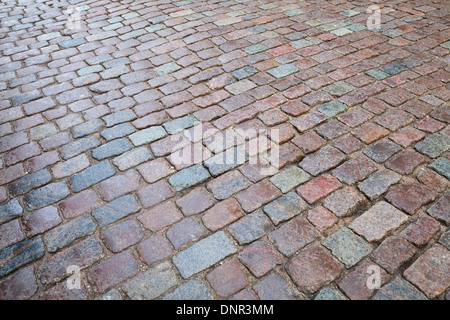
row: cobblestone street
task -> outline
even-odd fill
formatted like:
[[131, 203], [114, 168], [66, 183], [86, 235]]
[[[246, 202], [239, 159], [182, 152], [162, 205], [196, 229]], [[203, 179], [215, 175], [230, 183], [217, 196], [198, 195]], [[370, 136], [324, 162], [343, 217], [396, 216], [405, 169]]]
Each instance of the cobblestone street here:
[[[109, 0], [0, 0], [0, 300], [21, 299], [190, 299], [297, 299], [304, 300], [429, 299], [450, 300], [450, 103], [450, 2], [446, 0], [385, 1], [339, 0], [191, 0], [187, 1]], [[379, 17], [381, 24], [374, 30], [369, 23]]]

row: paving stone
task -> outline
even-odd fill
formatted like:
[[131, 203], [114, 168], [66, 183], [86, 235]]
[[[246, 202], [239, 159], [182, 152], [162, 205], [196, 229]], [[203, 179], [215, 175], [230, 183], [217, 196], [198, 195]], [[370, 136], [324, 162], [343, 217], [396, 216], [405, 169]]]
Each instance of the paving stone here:
[[47, 231], [60, 224], [62, 220], [59, 215], [56, 207], [47, 207], [37, 210], [30, 214], [22, 218], [22, 224], [23, 222], [25, 232], [29, 238], [30, 238], [38, 234], [41, 234]]
[[89, 160], [85, 154], [80, 154], [80, 155], [59, 163], [53, 166], [52, 171], [53, 175], [57, 178], [62, 178], [70, 176], [83, 170], [87, 168], [90, 164]]
[[366, 241], [354, 233], [350, 230], [345, 227], [339, 230], [328, 237], [321, 243], [326, 247], [330, 249], [334, 256], [335, 256], [349, 268], [353, 266], [357, 263], [364, 257], [368, 255], [372, 250]]
[[301, 186], [296, 190], [298, 194], [310, 204], [311, 204], [333, 192], [341, 187], [341, 183], [334, 177], [328, 174], [324, 174], [316, 178]]
[[206, 169], [202, 166], [198, 164], [182, 170], [176, 173], [170, 177], [168, 181], [175, 190], [178, 191], [188, 188], [205, 181], [211, 176]]
[[89, 212], [100, 204], [100, 200], [95, 191], [91, 190], [87, 190], [68, 198], [60, 203], [60, 208], [64, 217], [69, 219], [72, 218], [77, 217]]
[[5, 279], [0, 282], [0, 300], [25, 300], [31, 297], [37, 290], [37, 286], [36, 279], [34, 273], [34, 268], [31, 266], [20, 270], [15, 274]]
[[24, 239], [24, 236], [21, 230], [19, 220], [17, 219], [1, 225], [0, 226], [0, 250]]
[[342, 165], [332, 171], [333, 175], [343, 182], [350, 185], [363, 180], [368, 176], [377, 170], [376, 165], [369, 159], [363, 156], [359, 156], [359, 157], [351, 159], [346, 162]]
[[449, 250], [439, 244], [436, 244], [429, 249], [412, 264], [404, 273], [405, 278], [426, 294], [429, 299], [433, 298], [444, 292], [450, 285], [450, 274], [449, 270], [450, 266], [449, 257]]
[[277, 273], [273, 272], [267, 276], [259, 282], [253, 286], [255, 291], [261, 300], [298, 300], [303, 298], [303, 295], [296, 290], [292, 288], [290, 284], [281, 276]]
[[259, 278], [265, 275], [273, 269], [277, 265], [282, 264], [282, 257], [280, 253], [263, 240], [259, 240], [247, 246], [240, 254], [239, 258], [242, 263], [250, 270], [252, 274]]
[[144, 208], [147, 208], [157, 204], [173, 196], [174, 192], [166, 181], [161, 180], [146, 187], [138, 191], [137, 195]]
[[110, 178], [99, 183], [98, 188], [98, 192], [101, 198], [106, 201], [110, 201], [138, 189], [139, 185], [140, 176], [135, 170], [130, 170], [124, 173]]
[[376, 250], [372, 252], [371, 257], [373, 260], [375, 262], [387, 271], [392, 274], [398, 270], [401, 266], [412, 258], [416, 252], [416, 248], [410, 243], [406, 240], [402, 238], [397, 236], [393, 236], [386, 239], [380, 245]]
[[137, 246], [137, 250], [139, 254], [141, 260], [148, 265], [152, 265], [154, 263], [162, 260], [171, 255], [173, 249], [168, 240], [164, 236], [160, 235], [154, 235], [148, 239], [143, 241]]
[[18, 269], [23, 266], [40, 258], [44, 255], [45, 248], [43, 243], [39, 236], [34, 238], [29, 239], [19, 242], [1, 250], [0, 251], [0, 256], [1, 260], [0, 267], [0, 277], [4, 278], [3, 277]]
[[314, 299], [315, 300], [328, 300], [326, 301], [335, 300], [348, 300], [342, 293], [335, 289], [331, 288], [325, 288], [319, 291], [319, 292]]
[[406, 175], [412, 174], [416, 167], [425, 161], [425, 157], [414, 151], [410, 150], [405, 150], [394, 157], [385, 164], [386, 168], [393, 170], [401, 174]]
[[301, 217], [297, 217], [284, 224], [279, 228], [273, 231], [269, 234], [269, 238], [271, 242], [275, 245], [280, 252], [287, 256], [291, 256], [299, 250], [315, 240], [318, 235], [313, 227], [305, 218]]
[[141, 208], [136, 199], [131, 195], [127, 195], [116, 199], [108, 203], [93, 210], [92, 214], [100, 226], [103, 227], [134, 213], [138, 212]]
[[429, 242], [434, 235], [440, 231], [440, 224], [436, 220], [425, 214], [422, 214], [415, 222], [410, 225], [400, 233], [400, 237], [401, 236], [418, 247], [423, 246]]
[[314, 153], [309, 155], [304, 158], [300, 165], [304, 170], [311, 174], [315, 176], [337, 166], [345, 160], [345, 156], [338, 150], [330, 146], [325, 146]]
[[42, 208], [55, 203], [67, 197], [70, 193], [69, 189], [64, 181], [55, 183], [49, 184], [34, 191], [30, 193], [23, 197], [23, 201], [27, 210], [30, 211]]
[[16, 195], [25, 193], [33, 189], [44, 185], [52, 180], [51, 173], [47, 170], [44, 169], [39, 171], [29, 174], [13, 182], [8, 185], [9, 192], [12, 196], [16, 196]]
[[197, 187], [176, 201], [177, 205], [178, 205], [185, 216], [189, 216], [194, 215], [203, 211], [211, 207], [214, 203], [214, 198], [205, 188], [201, 187]]
[[438, 158], [429, 165], [429, 167], [433, 169], [439, 173], [443, 175], [448, 179], [450, 179], [450, 160], [449, 160], [446, 158]]
[[370, 278], [372, 272], [370, 268], [378, 268], [380, 271], [380, 284], [384, 284], [387, 279], [387, 273], [382, 269], [371, 261], [367, 259], [348, 274], [339, 282], [339, 288], [352, 300], [366, 300], [370, 298], [376, 290], [368, 287], [368, 284], [371, 279]]
[[68, 179], [71, 186], [72, 191], [78, 192], [96, 184], [101, 181], [113, 176], [116, 172], [115, 168], [110, 164], [110, 162], [105, 160], [89, 167], [77, 174], [73, 176]]
[[144, 237], [144, 233], [141, 228], [139, 224], [136, 220], [128, 220], [126, 221], [108, 228], [101, 233], [100, 236], [101, 239], [108, 249], [116, 253], [121, 251], [139, 242]]
[[339, 81], [325, 87], [324, 90], [332, 95], [337, 96], [341, 96], [350, 92], [354, 90], [356, 88], [351, 85], [343, 81]]
[[299, 214], [307, 209], [306, 203], [294, 192], [291, 192], [283, 196], [270, 203], [263, 208], [264, 212], [269, 216], [275, 225], [277, 225], [281, 222], [289, 219]]
[[395, 278], [391, 282], [384, 286], [373, 296], [372, 300], [427, 300], [426, 296], [416, 288], [408, 282], [399, 276]]
[[211, 286], [218, 295], [224, 297], [228, 296], [235, 293], [240, 290], [247, 286], [249, 283], [246, 276], [239, 263], [236, 259], [232, 259], [227, 261], [220, 265], [208, 274], [207, 274], [206, 278]]
[[391, 188], [386, 196], [386, 200], [390, 202], [395, 206], [400, 209], [405, 211], [410, 214], [414, 214], [421, 206], [435, 200], [438, 194], [432, 189], [422, 184], [418, 183], [402, 183], [404, 184], [397, 185]]
[[0, 222], [1, 224], [9, 221], [15, 218], [22, 216], [23, 212], [23, 209], [19, 202], [17, 198], [13, 198], [15, 199], [11, 199], [8, 203], [0, 204]]
[[[87, 273], [87, 278], [89, 282], [93, 287], [96, 292], [103, 293], [117, 284], [126, 280], [137, 274], [139, 271], [139, 266], [132, 253], [128, 250], [111, 257], [90, 268]], [[132, 294], [127, 287], [126, 293], [130, 295]], [[139, 286], [134, 286], [135, 290], [139, 290]]]
[[332, 101], [323, 105], [317, 109], [317, 110], [326, 115], [329, 117], [333, 117], [340, 113], [344, 112], [348, 110], [347, 106], [341, 102], [337, 101]]
[[146, 147], [138, 147], [140, 148], [135, 148], [113, 159], [113, 163], [122, 171], [132, 168], [140, 164], [152, 159], [152, 157], [150, 153]]
[[164, 296], [163, 300], [213, 300], [213, 297], [210, 292], [210, 287], [203, 280], [199, 279], [193, 279], [179, 286], [172, 292]]
[[208, 232], [206, 228], [196, 220], [192, 218], [186, 218], [177, 223], [173, 225], [167, 230], [166, 235], [176, 250], [185, 247], [189, 244], [195, 242], [201, 238], [207, 235]]
[[363, 214], [355, 219], [350, 223], [349, 228], [361, 235], [369, 242], [378, 241], [382, 240], [388, 233], [399, 228], [403, 224], [408, 220], [407, 216], [399, 210], [386, 202], [382, 201], [377, 203]]
[[400, 175], [392, 171], [388, 170], [382, 170], [376, 172], [370, 176], [365, 180], [358, 185], [359, 190], [361, 190], [369, 199], [373, 200], [380, 196], [388, 190], [390, 186], [400, 181], [401, 177]]
[[450, 137], [445, 136], [440, 134], [433, 134], [428, 136], [424, 139], [415, 145], [415, 149], [431, 158], [435, 158], [439, 156], [443, 153], [449, 150], [450, 146]]
[[363, 153], [370, 158], [376, 162], [381, 163], [385, 162], [387, 160], [394, 154], [402, 150], [402, 148], [395, 144], [391, 142], [387, 141], [381, 141], [373, 144], [363, 150]]
[[240, 207], [238, 202], [234, 198], [230, 198], [220, 202], [205, 212], [202, 218], [203, 222], [207, 228], [214, 232], [223, 227], [237, 220], [245, 214]]
[[235, 196], [241, 205], [245, 212], [251, 212], [257, 209], [263, 205], [273, 200], [281, 195], [280, 191], [276, 188], [268, 181], [263, 181], [253, 185], [247, 189], [240, 192]]
[[187, 278], [213, 265], [231, 254], [237, 252], [236, 248], [223, 231], [220, 231], [196, 243], [185, 250], [180, 252], [173, 257], [173, 261], [183, 278]]
[[183, 217], [171, 200], [154, 207], [150, 210], [139, 216], [138, 215], [138, 220], [142, 223], [145, 228], [150, 230], [154, 232], [158, 231], [179, 221], [183, 218]]
[[38, 277], [41, 282], [46, 285], [56, 283], [66, 278], [70, 275], [67, 270], [70, 266], [75, 265], [82, 270], [92, 265], [101, 259], [104, 255], [102, 247], [99, 241], [93, 237], [90, 237], [65, 250], [60, 252], [45, 260], [45, 261], [38, 270]]
[[163, 127], [157, 126], [153, 126], [155, 127], [151, 127], [144, 129], [143, 129], [130, 135], [129, 138], [133, 144], [134, 146], [138, 146], [150, 143], [151, 142], [158, 140], [166, 136], [167, 134]]
[[197, 121], [193, 116], [192, 117], [191, 115], [180, 118], [164, 123], [163, 125], [167, 132], [170, 134], [176, 133], [188, 128], [194, 126]]
[[92, 150], [91, 154], [94, 159], [98, 160], [102, 160], [112, 156], [120, 155], [127, 151], [129, 151], [132, 147], [131, 143], [125, 138], [120, 138], [122, 139], [117, 139], [102, 145]]
[[[323, 247], [319, 245], [314, 245], [303, 250], [297, 255], [289, 261], [286, 268], [289, 274], [301, 291], [310, 292], [310, 293], [318, 291], [320, 288], [334, 280], [338, 277], [344, 268], [342, 264], [338, 261]], [[306, 274], [310, 275], [307, 277], [303, 276]]]
[[450, 193], [447, 193], [437, 201], [429, 208], [427, 212], [433, 217], [448, 224], [450, 221]]
[[285, 77], [291, 74], [298, 72], [299, 70], [297, 67], [291, 64], [287, 64], [271, 69], [267, 71], [268, 73], [276, 78], [280, 78]]
[[229, 198], [232, 195], [250, 186], [250, 183], [238, 170], [226, 173], [213, 180], [207, 184], [207, 188], [211, 191], [216, 199], [221, 200]]
[[123, 300], [121, 293], [117, 290], [116, 289], [112, 289], [107, 292], [100, 297], [99, 300], [111, 300], [115, 301], [119, 300]]
[[301, 184], [305, 183], [310, 179], [310, 175], [303, 170], [297, 167], [291, 167], [279, 172], [271, 178], [269, 180], [278, 188], [284, 193], [285, 193]]
[[228, 229], [231, 235], [241, 244], [246, 244], [260, 238], [274, 227], [267, 217], [260, 209], [250, 214], [246, 215], [231, 225]]

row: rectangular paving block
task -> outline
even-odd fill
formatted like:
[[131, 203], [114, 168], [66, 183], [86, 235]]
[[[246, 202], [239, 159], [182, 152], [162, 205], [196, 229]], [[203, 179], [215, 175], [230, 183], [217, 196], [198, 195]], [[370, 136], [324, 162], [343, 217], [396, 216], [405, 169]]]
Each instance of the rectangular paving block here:
[[92, 211], [92, 214], [100, 226], [103, 227], [121, 219], [131, 214], [138, 212], [141, 208], [139, 204], [135, 198], [131, 195], [126, 195], [108, 203]]
[[237, 249], [230, 239], [226, 236], [224, 232], [220, 231], [196, 243], [190, 247], [174, 256], [173, 261], [175, 265], [183, 277], [186, 279], [195, 274], [211, 266], [237, 251]]
[[40, 237], [35, 237], [35, 238], [23, 241], [10, 246], [1, 250], [0, 251], [0, 278], [1, 278], [23, 266], [40, 258], [44, 255], [45, 249], [42, 241]]
[[67, 197], [70, 193], [69, 189], [65, 181], [60, 181], [60, 182], [49, 184], [28, 194], [24, 196], [23, 201], [27, 210], [31, 211], [42, 208], [57, 202]]
[[111, 165], [109, 161], [103, 161], [89, 167], [77, 174], [69, 178], [69, 182], [71, 186], [71, 191], [78, 192], [87, 188], [93, 185], [114, 175], [116, 172], [115, 168]]
[[19, 202], [17, 198], [15, 198], [10, 200], [10, 201], [0, 205], [0, 224], [7, 222], [15, 218], [22, 216], [23, 212], [23, 209]]
[[171, 185], [176, 191], [180, 191], [205, 181], [210, 178], [210, 174], [202, 165], [198, 164], [182, 170], [178, 172], [171, 176], [168, 180]]

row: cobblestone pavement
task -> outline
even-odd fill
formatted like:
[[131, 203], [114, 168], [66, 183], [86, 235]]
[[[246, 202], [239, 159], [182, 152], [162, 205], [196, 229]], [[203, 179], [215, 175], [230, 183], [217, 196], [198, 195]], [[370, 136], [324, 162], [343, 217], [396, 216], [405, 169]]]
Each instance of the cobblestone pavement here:
[[[450, 299], [450, 195], [448, 191], [450, 173], [449, 88], [450, 34], [448, 1], [429, 0], [376, 2], [362, 1], [285, 0], [113, 1], [59, 1], [1, 0], [0, 62], [0, 299]], [[247, 162], [214, 163], [233, 142], [219, 142], [224, 133], [237, 129], [264, 129], [269, 135], [279, 131], [279, 171], [271, 170], [265, 162], [248, 163], [260, 150], [253, 149], [249, 141], [241, 141]], [[177, 152], [193, 149], [193, 141], [204, 148], [205, 157], [184, 164], [175, 161]], [[375, 18], [378, 10], [366, 11], [373, 3], [381, 6], [381, 28], [369, 31], [366, 20]], [[189, 134], [198, 120], [209, 135], [199, 142]], [[276, 147], [261, 136], [253, 138], [270, 148]]]

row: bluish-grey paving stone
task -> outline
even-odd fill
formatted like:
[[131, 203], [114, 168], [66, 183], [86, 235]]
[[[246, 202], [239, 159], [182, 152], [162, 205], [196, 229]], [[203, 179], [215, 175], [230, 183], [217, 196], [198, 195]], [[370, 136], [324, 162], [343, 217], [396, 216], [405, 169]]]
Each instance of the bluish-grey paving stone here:
[[79, 173], [69, 178], [69, 182], [71, 186], [71, 191], [78, 192], [87, 188], [93, 185], [114, 175], [116, 172], [115, 168], [110, 164], [110, 162], [105, 160], [87, 168]]
[[96, 227], [96, 226], [93, 220], [90, 216], [84, 216], [72, 220], [44, 234], [44, 239], [45, 243], [49, 252], [54, 252], [60, 249], [64, 248], [68, 246], [76, 240], [84, 237], [93, 233]]
[[228, 230], [233, 237], [240, 244], [246, 244], [254, 241], [260, 238], [273, 229], [273, 225], [268, 217], [260, 209], [250, 214], [246, 215], [230, 226]]
[[284, 193], [285, 193], [293, 188], [297, 187], [297, 186], [306, 182], [311, 179], [311, 176], [302, 169], [298, 167], [294, 166], [283, 170], [279, 172], [275, 175], [269, 179], [274, 185]]
[[183, 278], [187, 279], [191, 276], [211, 266], [237, 251], [237, 249], [230, 239], [225, 234], [222, 230], [196, 243], [185, 250], [180, 252], [173, 257], [173, 261]]
[[106, 123], [107, 127], [110, 127], [120, 123], [128, 122], [133, 120], [137, 118], [133, 111], [129, 109], [125, 109], [105, 116], [102, 118]]
[[178, 281], [175, 271], [169, 262], [164, 262], [138, 275], [126, 283], [123, 287], [123, 289], [128, 296], [133, 300], [155, 299], [163, 294], [176, 285]]
[[450, 179], [450, 160], [449, 160], [446, 158], [441, 157], [432, 162], [429, 166], [431, 168], [438, 172], [439, 174], [443, 175], [448, 179]]
[[372, 144], [363, 150], [363, 153], [373, 160], [378, 163], [382, 163], [389, 159], [391, 156], [400, 151], [403, 150], [401, 147], [394, 143], [387, 140], [383, 140]]
[[166, 130], [169, 134], [172, 134], [177, 133], [183, 130], [191, 127], [194, 126], [197, 121], [198, 123], [198, 121], [195, 117], [191, 115], [189, 115], [164, 123], [163, 125]]
[[379, 69], [387, 73], [392, 76], [397, 74], [408, 69], [402, 64], [398, 62], [396, 62], [384, 66]]
[[13, 106], [18, 106], [26, 103], [43, 97], [43, 96], [39, 91], [35, 90], [29, 92], [13, 96], [11, 99]]
[[22, 216], [23, 212], [23, 209], [18, 200], [18, 199], [15, 198], [3, 204], [0, 204], [0, 224], [2, 224], [18, 217]]
[[138, 146], [152, 142], [167, 136], [167, 134], [163, 127], [159, 126], [154, 126], [136, 132], [130, 135], [129, 137], [134, 146]]
[[99, 146], [102, 143], [97, 138], [91, 137], [85, 137], [87, 138], [82, 138], [70, 143], [63, 146], [59, 149], [61, 156], [64, 160], [66, 160], [75, 156], [83, 152]]
[[110, 202], [100, 207], [93, 210], [92, 214], [100, 226], [103, 227], [121, 219], [131, 214], [138, 212], [141, 208], [139, 204], [135, 198], [131, 195], [125, 195]]
[[435, 158], [439, 156], [443, 153], [449, 150], [450, 146], [450, 138], [444, 135], [440, 134], [433, 134], [428, 136], [424, 139], [415, 145], [415, 149], [431, 158]]
[[314, 299], [315, 300], [348, 300], [342, 293], [335, 289], [331, 288], [325, 288], [321, 289]]
[[394, 280], [384, 286], [373, 296], [372, 300], [428, 300], [426, 296], [412, 285], [401, 277], [397, 276]]
[[228, 149], [224, 152], [218, 154], [205, 160], [204, 165], [213, 176], [217, 176], [234, 168], [246, 162], [248, 158], [247, 154], [243, 146], [236, 146], [238, 147]]
[[250, 65], [249, 65], [232, 72], [232, 75], [238, 79], [239, 80], [246, 78], [255, 74], [258, 72], [256, 68]]
[[210, 292], [210, 288], [204, 280], [198, 279], [193, 279], [179, 286], [175, 290], [168, 294], [164, 296], [163, 300], [213, 300], [213, 297]]
[[354, 90], [356, 88], [355, 87], [343, 81], [338, 81], [323, 88], [323, 90], [334, 96], [341, 96], [346, 94]]
[[5, 276], [24, 265], [34, 261], [40, 258], [44, 255], [45, 249], [42, 241], [40, 237], [35, 237], [35, 238], [22, 241], [0, 250], [0, 279]]
[[92, 157], [97, 160], [102, 160], [112, 156], [115, 156], [120, 155], [129, 150], [133, 148], [130, 142], [127, 138], [121, 138], [109, 142], [102, 145], [92, 150]]
[[210, 178], [209, 173], [202, 165], [199, 164], [192, 166], [179, 171], [170, 177], [168, 180], [171, 185], [176, 191], [180, 191], [184, 189], [188, 188], [203, 182]]
[[136, 166], [153, 158], [150, 153], [146, 147], [140, 147], [131, 150], [113, 159], [113, 163], [122, 171]]
[[381, 70], [377, 69], [372, 69], [364, 72], [367, 75], [374, 78], [374, 79], [378, 80], [382, 80], [390, 76], [389, 75], [389, 74]]
[[401, 180], [401, 175], [393, 171], [385, 169], [385, 170], [377, 171], [368, 178], [359, 184], [358, 187], [364, 194], [372, 200], [378, 197], [384, 193], [388, 190], [390, 186], [396, 183]]
[[100, 297], [99, 300], [111, 300], [115, 301], [119, 300], [123, 300], [123, 298], [120, 292], [116, 289], [111, 289]]
[[362, 238], [354, 233], [346, 227], [342, 228], [325, 239], [322, 243], [324, 246], [331, 250], [332, 254], [335, 256], [349, 268], [353, 266], [357, 263], [364, 257], [368, 255], [372, 250], [369, 244]]
[[52, 180], [52, 177], [49, 171], [45, 169], [43, 169], [27, 175], [13, 182], [8, 185], [9, 193], [13, 196], [24, 193], [28, 192], [30, 190], [44, 185]]
[[80, 138], [99, 131], [103, 129], [105, 126], [104, 122], [100, 119], [97, 118], [76, 126], [72, 127], [71, 130], [72, 136], [75, 138]]
[[39, 209], [47, 206], [57, 202], [67, 197], [70, 193], [69, 189], [65, 181], [60, 181], [60, 182], [49, 184], [36, 190], [29, 193], [23, 197], [23, 201], [25, 205], [26, 210], [31, 211]]
[[300, 70], [295, 66], [292, 64], [286, 64], [278, 67], [267, 70], [267, 74], [268, 73], [276, 78], [281, 78], [297, 72]]
[[297, 195], [296, 192], [291, 192], [283, 196], [270, 203], [263, 208], [264, 212], [268, 215], [275, 225], [279, 224], [280, 222], [288, 220], [306, 210], [307, 208], [306, 202]]
[[73, 39], [65, 41], [59, 42], [58, 44], [62, 49], [66, 49], [72, 47], [77, 47], [81, 45], [86, 43], [86, 42], [85, 38], [75, 38], [77, 39]]
[[318, 112], [319, 111], [329, 117], [333, 117], [340, 113], [344, 112], [348, 110], [347, 106], [341, 102], [337, 101], [332, 101], [325, 104], [318, 108]]
[[117, 138], [121, 138], [131, 134], [135, 132], [136, 130], [132, 124], [128, 123], [122, 123], [104, 130], [100, 133], [102, 137], [106, 139], [107, 140], [112, 140]]

